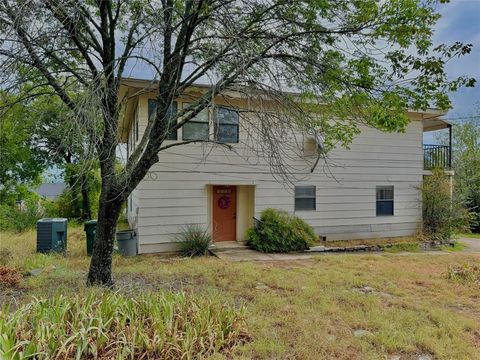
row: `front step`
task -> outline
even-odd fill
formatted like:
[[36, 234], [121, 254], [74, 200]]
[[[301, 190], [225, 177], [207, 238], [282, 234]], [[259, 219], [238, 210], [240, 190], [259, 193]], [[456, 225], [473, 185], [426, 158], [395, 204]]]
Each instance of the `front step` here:
[[210, 251], [217, 252], [232, 250], [237, 250], [248, 249], [244, 242], [230, 241], [221, 241], [219, 242], [215, 242], [210, 245], [209, 248]]

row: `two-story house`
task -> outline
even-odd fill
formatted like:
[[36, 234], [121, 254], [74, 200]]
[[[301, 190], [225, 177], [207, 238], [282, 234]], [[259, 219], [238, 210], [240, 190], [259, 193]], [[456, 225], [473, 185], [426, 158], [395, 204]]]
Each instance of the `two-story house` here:
[[[266, 161], [253, 152], [249, 153], [246, 144], [248, 135], [243, 129], [239, 112], [243, 106], [241, 97], [227, 102], [219, 98], [214, 101], [214, 107], [203, 111], [179, 130], [168, 135], [166, 144], [187, 140], [211, 138], [232, 145], [232, 151], [214, 144], [196, 143], [171, 147], [161, 152], [159, 160], [128, 198], [127, 213], [130, 226], [137, 229], [139, 254], [177, 250], [175, 238], [186, 224], [200, 224], [211, 232], [213, 241], [244, 241], [246, 231], [265, 208], [283, 209], [306, 220], [320, 236], [335, 240], [407, 236], [416, 234], [421, 229], [422, 215], [420, 187], [424, 178], [434, 166], [450, 167], [451, 152], [448, 146], [423, 145], [423, 132], [451, 127], [439, 117], [445, 113], [436, 110], [420, 111], [408, 111], [411, 120], [404, 133], [386, 133], [367, 126], [361, 126], [361, 134], [355, 137], [350, 149], [339, 147], [329, 152], [328, 161], [317, 166], [313, 172], [304, 163], [315, 157], [318, 140], [313, 137], [305, 139], [305, 155], [289, 160], [297, 171], [292, 181], [282, 181], [273, 174]], [[130, 154], [140, 141], [149, 117], [155, 109], [155, 88], [152, 82], [135, 79], [125, 79], [122, 84], [124, 91], [135, 95], [129, 97], [120, 128], [122, 141], [126, 143]], [[206, 88], [190, 88], [187, 94], [177, 99], [171, 111], [180, 110]]]

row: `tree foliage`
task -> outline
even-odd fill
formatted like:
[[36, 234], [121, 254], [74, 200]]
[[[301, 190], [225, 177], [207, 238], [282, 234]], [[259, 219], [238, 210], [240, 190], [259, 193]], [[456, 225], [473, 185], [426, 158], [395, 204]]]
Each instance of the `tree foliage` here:
[[[208, 80], [212, 87], [176, 115], [174, 130], [180, 128], [219, 97], [231, 91], [240, 92], [253, 107], [245, 110], [255, 116], [254, 131], [262, 140], [252, 142], [269, 162], [274, 173], [285, 175], [287, 158], [284, 151], [293, 133], [299, 130], [305, 134], [323, 133], [327, 149], [339, 144], [348, 145], [363, 123], [384, 130], [401, 131], [407, 123], [405, 108], [424, 109], [431, 106], [447, 108], [451, 105], [445, 94], [463, 85], [473, 86], [475, 80], [465, 77], [449, 80], [444, 70], [444, 62], [470, 52], [471, 45], [459, 43], [434, 45], [432, 41], [433, 27], [439, 16], [435, 11], [436, 0], [355, 0], [163, 0], [159, 1], [127, 0], [80, 1], [76, 0], [3, 0], [0, 4], [1, 53], [0, 74], [4, 89], [16, 92], [19, 83], [30, 85], [25, 97], [50, 94], [60, 99], [71, 112], [99, 162], [102, 179], [96, 241], [89, 274], [90, 283], [111, 283], [111, 258], [115, 228], [121, 204], [170, 145], [163, 145], [168, 131], [167, 119], [171, 103], [195, 82]], [[115, 150], [119, 142], [119, 121], [126, 99], [120, 92], [121, 81], [135, 67], [140, 67], [156, 81], [157, 107], [139, 144], [131, 155], [122, 171], [115, 171]], [[288, 90], [294, 90], [299, 95], [289, 95]]]
[[455, 195], [463, 199], [467, 208], [471, 210], [475, 215], [474, 221], [472, 223], [471, 227], [474, 232], [480, 232], [480, 116], [476, 115], [471, 117], [465, 121], [454, 126], [454, 133], [452, 145], [453, 159], [453, 168], [455, 172]]
[[[41, 175], [44, 170], [46, 165], [44, 155], [35, 145], [31, 138], [31, 130], [34, 120], [25, 105], [19, 103], [12, 106], [8, 112], [0, 111], [0, 149], [1, 153], [0, 158], [0, 203], [14, 205], [17, 199], [22, 199], [22, 195], [26, 194], [29, 188], [39, 184], [41, 179]], [[4, 101], [11, 101], [10, 98]]]
[[452, 184], [448, 175], [441, 169], [434, 169], [431, 175], [425, 177], [422, 185], [423, 209], [423, 229], [425, 234], [431, 239], [443, 241], [449, 240], [454, 233], [467, 230], [472, 220], [472, 215], [466, 207], [462, 199], [456, 196], [452, 196]]

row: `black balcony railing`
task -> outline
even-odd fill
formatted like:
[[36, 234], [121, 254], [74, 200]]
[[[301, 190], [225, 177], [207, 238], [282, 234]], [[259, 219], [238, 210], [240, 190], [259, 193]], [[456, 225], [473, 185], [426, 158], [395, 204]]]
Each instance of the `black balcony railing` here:
[[451, 150], [450, 146], [446, 145], [435, 145], [423, 144], [424, 160], [424, 169], [430, 170], [436, 168], [451, 169]]

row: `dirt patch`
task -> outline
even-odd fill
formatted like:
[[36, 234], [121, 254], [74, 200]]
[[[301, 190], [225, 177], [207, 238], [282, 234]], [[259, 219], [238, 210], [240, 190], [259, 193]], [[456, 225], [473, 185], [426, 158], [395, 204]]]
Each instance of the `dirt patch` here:
[[20, 282], [22, 278], [22, 275], [15, 269], [11, 267], [5, 266], [0, 266], [0, 287], [14, 288], [18, 287]]
[[261, 264], [268, 268], [268, 267], [272, 267], [284, 269], [289, 270], [287, 269], [292, 269], [302, 267], [309, 267], [317, 264], [319, 262], [314, 259], [310, 258], [309, 259], [287, 260], [274, 260], [262, 262]]
[[123, 293], [130, 294], [147, 291], [156, 291], [161, 290], [175, 292], [184, 291], [193, 288], [197, 289], [205, 287], [206, 285], [205, 279], [200, 275], [196, 276], [165, 279], [159, 279], [154, 277], [150, 277], [137, 274], [125, 273], [116, 275], [115, 280], [115, 288]]

